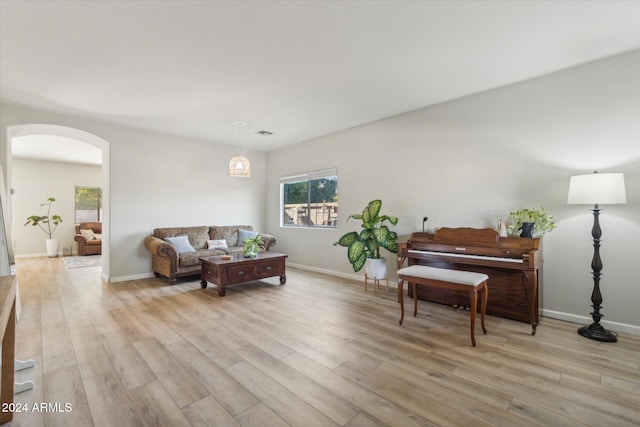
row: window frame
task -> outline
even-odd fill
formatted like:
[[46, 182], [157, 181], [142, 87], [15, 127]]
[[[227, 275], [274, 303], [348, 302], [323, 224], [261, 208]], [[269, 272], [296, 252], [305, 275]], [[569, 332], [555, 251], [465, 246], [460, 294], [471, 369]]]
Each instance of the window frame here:
[[[76, 185], [74, 189], [74, 219], [76, 224], [83, 222], [102, 222], [103, 212], [102, 213], [103, 204], [102, 187], [96, 186], [88, 186]], [[93, 190], [98, 189], [98, 205], [96, 210], [97, 214], [97, 219], [89, 221], [78, 221], [78, 208], [77, 201], [78, 189], [89, 189]]]
[[[338, 226], [338, 216], [337, 212], [338, 206], [338, 202], [337, 198], [338, 192], [338, 172], [336, 167], [314, 171], [299, 173], [287, 176], [280, 177], [280, 201], [279, 205], [280, 213], [280, 227], [287, 228], [318, 229], [323, 229], [336, 230]], [[332, 224], [314, 224], [310, 225], [312, 204], [320, 202], [310, 202], [311, 194], [311, 189], [308, 182], [327, 178], [335, 178], [336, 186], [335, 195], [337, 199], [333, 202], [322, 202], [325, 203], [330, 203], [334, 205], [335, 213], [335, 219], [332, 220]], [[307, 182], [307, 191], [306, 212], [307, 224], [285, 223], [285, 185], [302, 182]], [[329, 217], [332, 215], [329, 212]]]

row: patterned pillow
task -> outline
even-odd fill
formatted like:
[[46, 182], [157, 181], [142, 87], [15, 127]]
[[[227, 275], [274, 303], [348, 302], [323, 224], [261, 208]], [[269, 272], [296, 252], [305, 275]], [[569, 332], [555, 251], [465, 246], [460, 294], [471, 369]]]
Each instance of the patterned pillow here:
[[209, 240], [207, 241], [208, 249], [226, 249], [228, 248], [227, 243], [225, 239], [222, 239], [218, 240]]
[[196, 251], [188, 240], [188, 236], [178, 236], [174, 237], [168, 237], [164, 240], [172, 245], [179, 254], [189, 252], [194, 252]]

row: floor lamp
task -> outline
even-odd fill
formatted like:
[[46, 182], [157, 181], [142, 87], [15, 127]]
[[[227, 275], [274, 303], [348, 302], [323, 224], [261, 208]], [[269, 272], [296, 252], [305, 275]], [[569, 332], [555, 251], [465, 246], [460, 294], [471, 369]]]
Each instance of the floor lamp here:
[[626, 203], [626, 197], [623, 173], [610, 173], [600, 174], [596, 172], [591, 174], [572, 176], [569, 183], [568, 204], [594, 204], [592, 211], [594, 218], [592, 230], [594, 253], [591, 264], [593, 279], [594, 283], [591, 298], [593, 310], [591, 314], [593, 320], [592, 324], [578, 329], [578, 333], [584, 337], [603, 342], [617, 342], [617, 336], [600, 325], [600, 320], [602, 316], [600, 312], [602, 301], [599, 284], [602, 267], [602, 262], [599, 254], [601, 231], [599, 223], [600, 204], [621, 204]]

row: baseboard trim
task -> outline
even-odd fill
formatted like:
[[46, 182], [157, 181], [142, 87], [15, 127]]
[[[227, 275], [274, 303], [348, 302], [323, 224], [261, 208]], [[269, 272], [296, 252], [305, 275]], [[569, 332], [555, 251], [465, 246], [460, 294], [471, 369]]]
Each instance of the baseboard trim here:
[[[26, 258], [36, 258], [43, 257], [48, 258], [48, 254], [46, 253], [40, 253], [38, 254], [27, 254], [15, 255], [13, 256], [17, 259]], [[60, 253], [58, 257], [62, 257], [62, 253]]]
[[[575, 315], [573, 314], [543, 309], [542, 314], [543, 316], [578, 324], [579, 325], [588, 325], [594, 322], [591, 317]], [[640, 326], [633, 325], [616, 322], [601, 320], [601, 324], [606, 328], [618, 332], [623, 332], [635, 335], [640, 335]]]
[[150, 278], [155, 277], [153, 273], [146, 273], [142, 274], [134, 275], [123, 276], [113, 277], [109, 279], [109, 283], [116, 283], [134, 280], [138, 280]]
[[287, 266], [297, 268], [303, 270], [335, 276], [343, 278], [348, 279], [359, 281], [364, 281], [364, 276], [362, 275], [352, 274], [335, 271], [306, 265], [287, 262]]

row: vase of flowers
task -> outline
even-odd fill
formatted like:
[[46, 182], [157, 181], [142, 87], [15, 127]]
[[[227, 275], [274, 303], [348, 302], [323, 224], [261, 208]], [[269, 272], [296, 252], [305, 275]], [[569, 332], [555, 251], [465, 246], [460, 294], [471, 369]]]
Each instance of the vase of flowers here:
[[552, 231], [556, 226], [552, 216], [545, 211], [544, 207], [540, 207], [539, 209], [532, 209], [526, 208], [512, 211], [508, 214], [508, 218], [512, 221], [508, 228], [509, 234], [516, 235], [519, 233], [520, 237], [541, 237], [547, 232]]

